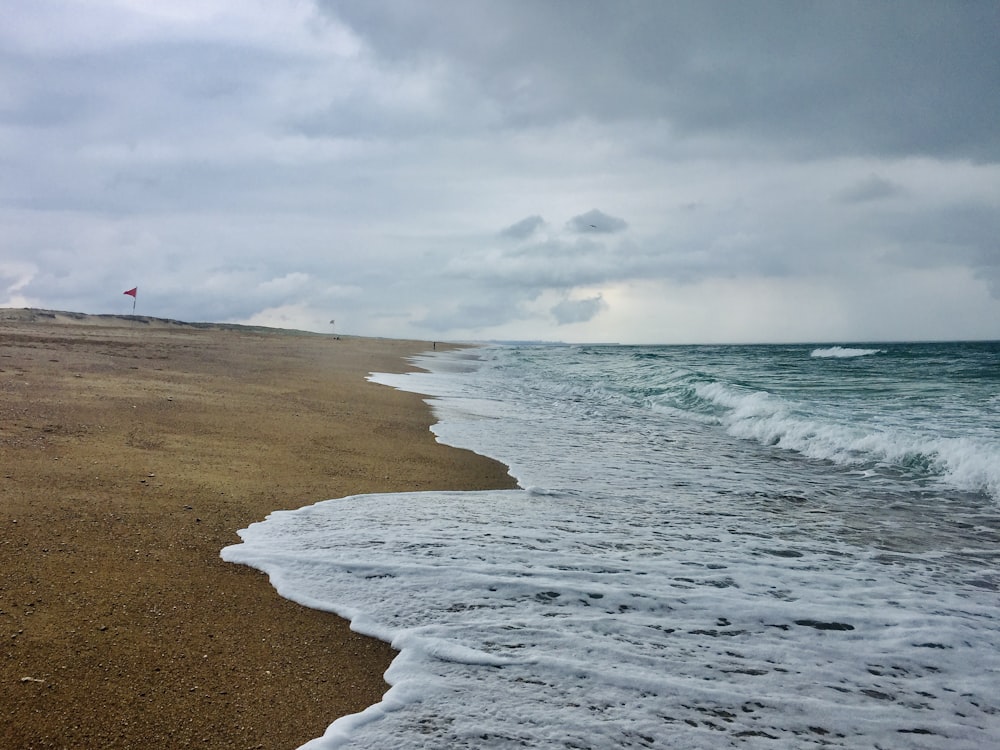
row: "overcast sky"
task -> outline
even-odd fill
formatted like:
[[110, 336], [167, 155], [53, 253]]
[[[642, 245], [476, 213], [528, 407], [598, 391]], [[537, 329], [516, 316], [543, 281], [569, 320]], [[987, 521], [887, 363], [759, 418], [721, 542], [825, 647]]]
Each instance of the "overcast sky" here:
[[0, 306], [129, 314], [133, 301], [121, 292], [138, 285], [137, 313], [195, 321], [242, 322], [345, 333], [442, 340], [515, 339], [665, 343], [1000, 338], [1000, 2], [988, 1], [736, 2], [636, 0], [0, 0]]

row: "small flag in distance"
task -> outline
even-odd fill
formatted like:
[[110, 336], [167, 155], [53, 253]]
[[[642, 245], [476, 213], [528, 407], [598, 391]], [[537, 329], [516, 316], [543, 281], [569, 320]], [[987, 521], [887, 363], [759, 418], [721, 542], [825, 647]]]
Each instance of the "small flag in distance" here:
[[131, 289], [124, 292], [125, 293], [122, 294], [131, 296], [134, 298], [138, 297], [137, 296], [137, 287], [135, 287]]

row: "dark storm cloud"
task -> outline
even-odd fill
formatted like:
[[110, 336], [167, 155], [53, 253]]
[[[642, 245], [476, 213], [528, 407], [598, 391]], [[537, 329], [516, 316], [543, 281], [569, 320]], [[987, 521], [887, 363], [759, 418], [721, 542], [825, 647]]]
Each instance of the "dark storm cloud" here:
[[456, 66], [471, 88], [497, 103], [499, 126], [542, 124], [584, 116], [599, 120], [662, 119], [677, 136], [738, 138], [797, 154], [922, 154], [1000, 160], [1000, 110], [996, 93], [1000, 88], [1000, 59], [996, 44], [1000, 4], [987, 0], [958, 3], [917, 0], [905, 2], [751, 2], [634, 0], [623, 4], [575, 0], [440, 3], [433, 0], [350, 2], [346, 0], [320, 0], [322, 6], [351, 25], [382, 58], [402, 66], [437, 61]]

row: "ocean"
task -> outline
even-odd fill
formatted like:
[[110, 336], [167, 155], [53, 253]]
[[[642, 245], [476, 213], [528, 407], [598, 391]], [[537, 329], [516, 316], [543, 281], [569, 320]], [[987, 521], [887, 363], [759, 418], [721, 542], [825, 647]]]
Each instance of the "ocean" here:
[[522, 489], [485, 492], [429, 492], [356, 496], [271, 515], [240, 533], [243, 543], [223, 549], [222, 558], [265, 570], [282, 596], [351, 619], [354, 629], [388, 641], [401, 651], [386, 675], [391, 688], [379, 705], [336, 721], [306, 748], [791, 748], [976, 749], [1000, 746], [1000, 342], [823, 346], [488, 346], [418, 356], [419, 373], [371, 375], [374, 382], [427, 395], [438, 421], [432, 430], [440, 440], [505, 462]]

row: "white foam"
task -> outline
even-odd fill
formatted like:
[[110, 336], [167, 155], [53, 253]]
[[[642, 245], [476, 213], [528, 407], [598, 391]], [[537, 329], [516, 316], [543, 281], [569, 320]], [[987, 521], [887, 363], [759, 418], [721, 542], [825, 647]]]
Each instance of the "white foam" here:
[[869, 349], [834, 346], [835, 347], [821, 348], [814, 349], [811, 353], [811, 357], [824, 358], [849, 358], [874, 355], [875, 354], [884, 353], [884, 350], [878, 349]]
[[[588, 500], [509, 491], [484, 493], [414, 493], [346, 498], [290, 513], [279, 513], [241, 533], [245, 543], [223, 550], [223, 558], [268, 570], [283, 596], [343, 613], [365, 611], [367, 630], [388, 638], [402, 652], [387, 675], [393, 687], [381, 706], [338, 722], [309, 748], [541, 746], [566, 743], [605, 748], [643, 746], [642, 737], [696, 749], [737, 742], [750, 747], [769, 738], [795, 747], [985, 747], [1000, 734], [994, 678], [1000, 669], [1000, 634], [994, 600], [972, 587], [942, 586], [933, 567], [909, 566], [898, 571], [848, 543], [787, 543], [753, 516], [716, 518], [676, 497], [669, 524], [655, 523], [649, 509], [603, 508], [597, 519]], [[910, 735], [907, 730], [930, 730], [932, 735]]]

